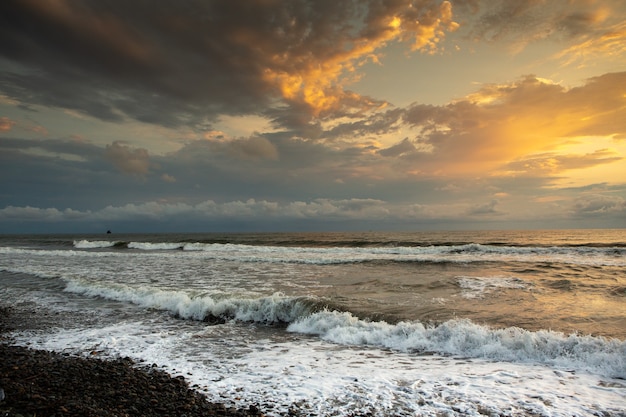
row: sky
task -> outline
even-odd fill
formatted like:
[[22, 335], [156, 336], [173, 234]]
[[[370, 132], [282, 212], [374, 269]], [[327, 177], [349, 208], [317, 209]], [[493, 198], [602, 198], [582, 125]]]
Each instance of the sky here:
[[159, 0], [5, 0], [0, 3], [0, 233], [207, 232], [506, 229], [626, 227], [626, 3], [622, 0]]

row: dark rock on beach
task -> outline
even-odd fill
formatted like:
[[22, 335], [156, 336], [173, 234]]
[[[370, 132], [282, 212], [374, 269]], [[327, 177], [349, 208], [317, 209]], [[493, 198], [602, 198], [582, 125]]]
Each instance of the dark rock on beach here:
[[189, 417], [210, 416], [263, 416], [261, 410], [254, 405], [246, 409], [235, 409], [222, 404], [211, 403], [200, 393], [190, 388], [183, 377], [174, 377], [155, 367], [140, 367], [129, 359], [106, 360], [73, 356], [11, 345], [5, 333], [13, 328], [11, 308], [0, 307], [0, 416], [24, 417], [67, 416], [97, 417], [116, 416], [185, 416]]

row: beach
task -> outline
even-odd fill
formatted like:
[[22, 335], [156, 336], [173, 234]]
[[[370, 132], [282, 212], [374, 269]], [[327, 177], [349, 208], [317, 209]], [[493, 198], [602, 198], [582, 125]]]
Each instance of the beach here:
[[91, 357], [81, 357], [11, 345], [11, 340], [5, 337], [5, 332], [19, 328], [23, 330], [52, 324], [50, 317], [39, 320], [41, 312], [20, 312], [16, 315], [14, 309], [0, 305], [0, 386], [5, 397], [0, 403], [0, 415], [8, 417], [27, 416], [81, 416], [85, 417], [132, 416], [217, 416], [234, 417], [263, 416], [262, 412], [254, 405], [241, 410], [221, 404], [209, 402], [205, 396], [192, 389], [182, 377], [173, 377], [149, 364], [139, 364], [128, 358], [112, 360], [100, 360], [95, 352]]

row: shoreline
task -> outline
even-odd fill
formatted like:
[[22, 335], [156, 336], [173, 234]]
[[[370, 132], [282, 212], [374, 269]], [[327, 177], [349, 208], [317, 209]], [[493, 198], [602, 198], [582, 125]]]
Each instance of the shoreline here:
[[[15, 316], [13, 307], [0, 305], [0, 415], [8, 417], [75, 416], [93, 417], [144, 416], [148, 417], [175, 416], [199, 417], [204, 416], [243, 417], [260, 417], [265, 415], [253, 404], [247, 409], [233, 408], [221, 403], [212, 403], [202, 394], [192, 389], [182, 376], [173, 377], [168, 373], [153, 366], [138, 365], [128, 358], [106, 360], [98, 358], [82, 357], [12, 345], [7, 332], [17, 329], [36, 328], [40, 323], [36, 312], [25, 317], [22, 311]], [[20, 322], [13, 322], [17, 317]]]

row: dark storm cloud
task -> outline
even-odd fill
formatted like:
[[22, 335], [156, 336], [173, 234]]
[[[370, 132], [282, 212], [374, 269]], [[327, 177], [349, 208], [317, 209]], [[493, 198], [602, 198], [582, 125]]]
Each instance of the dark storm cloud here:
[[0, 4], [0, 49], [6, 59], [20, 63], [20, 71], [1, 71], [1, 86], [5, 94], [24, 102], [74, 109], [104, 120], [121, 120], [125, 115], [138, 120], [171, 126], [202, 121], [204, 111], [209, 117], [220, 111], [230, 112], [249, 111], [261, 101], [259, 86], [249, 82], [251, 71], [243, 65], [236, 69], [225, 57], [227, 50], [202, 46], [210, 40], [220, 40], [213, 25], [208, 25], [208, 10], [195, 14], [194, 10], [204, 3], [188, 4], [186, 13], [181, 2], [167, 4], [174, 9], [178, 6], [181, 20], [177, 28], [171, 20], [177, 15], [177, 9], [167, 13], [144, 2], [7, 1]]
[[[378, 105], [377, 101], [342, 90], [342, 76], [360, 60], [369, 59], [376, 48], [393, 39], [408, 42], [415, 48], [433, 48], [451, 19], [449, 4], [430, 0], [383, 2], [289, 0], [285, 1], [212, 1], [188, 0], [160, 2], [144, 1], [7, 0], [0, 3], [0, 54], [4, 63], [0, 72], [0, 91], [23, 104], [39, 104], [76, 110], [104, 120], [118, 121], [126, 117], [167, 126], [197, 126], [209, 124], [220, 114], [262, 114], [279, 101], [300, 115], [306, 126], [310, 117], [330, 109], [349, 112]], [[294, 115], [275, 117], [276, 124], [293, 125]], [[401, 17], [397, 24], [391, 19]]]
[[106, 121], [118, 122], [123, 120], [122, 114], [115, 111], [115, 107], [108, 96], [106, 85], [94, 77], [89, 84], [82, 74], [63, 73], [52, 75], [46, 72], [30, 70], [24, 70], [20, 73], [0, 71], [0, 89], [3, 93], [24, 103], [41, 105], [76, 110]]

